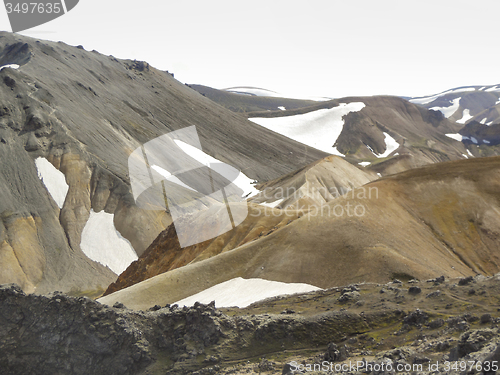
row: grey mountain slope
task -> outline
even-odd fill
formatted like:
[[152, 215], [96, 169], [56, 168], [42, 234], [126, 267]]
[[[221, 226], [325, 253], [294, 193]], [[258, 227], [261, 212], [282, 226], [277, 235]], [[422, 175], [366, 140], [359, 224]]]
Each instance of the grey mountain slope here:
[[[440, 110], [449, 113], [448, 118], [453, 121], [462, 121], [466, 124], [473, 121], [489, 124], [500, 123], [500, 84], [496, 85], [484, 86], [467, 86], [451, 89], [441, 93], [424, 97], [409, 98], [410, 101], [429, 109]], [[454, 107], [453, 104], [455, 100], [458, 105]]]
[[[136, 207], [130, 190], [127, 166], [128, 155], [143, 143], [168, 132], [188, 126], [196, 125], [205, 152], [244, 171], [247, 176], [261, 181], [279, 177], [326, 155], [321, 152], [304, 146], [260, 127], [216, 104], [177, 81], [168, 73], [157, 70], [143, 62], [121, 60], [64, 44], [37, 40], [15, 34], [0, 32], [0, 65], [19, 64], [19, 69], [3, 68], [0, 72], [0, 183], [2, 190], [0, 202], [1, 225], [0, 230], [0, 282], [17, 282], [27, 291], [73, 290], [77, 293], [102, 290], [116, 277], [110, 270], [88, 259], [80, 249], [81, 235], [91, 209], [98, 212], [103, 210], [114, 215], [114, 223], [119, 232], [132, 243], [137, 253], [141, 253], [172, 220], [163, 212], [141, 210]], [[34, 159], [40, 156], [45, 157], [66, 176], [70, 189], [62, 210], [57, 207], [36, 174]]]
[[207, 86], [191, 84], [189, 86], [204, 96], [225, 107], [234, 112], [242, 112], [246, 113], [262, 111], [273, 111], [280, 110], [279, 107], [283, 107], [287, 110], [291, 110], [301, 108], [308, 107], [316, 104], [316, 102], [311, 100], [306, 100], [264, 96], [247, 95], [230, 92], [226, 90], [219, 90]]

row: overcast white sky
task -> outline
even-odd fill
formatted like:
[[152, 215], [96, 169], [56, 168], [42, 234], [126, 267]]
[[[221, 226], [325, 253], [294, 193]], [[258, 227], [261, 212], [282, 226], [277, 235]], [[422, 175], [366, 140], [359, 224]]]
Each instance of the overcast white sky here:
[[[35, 38], [61, 41], [117, 57], [144, 60], [157, 68], [175, 73], [175, 77], [185, 83], [197, 83], [219, 88], [238, 86], [254, 86], [291, 94], [335, 97], [384, 94], [416, 96], [436, 93], [461, 85], [487, 85], [500, 83], [499, 54], [499, 29], [500, 0], [312, 0], [308, 1], [254, 0], [129, 1], [125, 0], [80, 0], [79, 4], [67, 14], [51, 22], [20, 33]], [[0, 29], [11, 31], [5, 8], [0, 8]]]

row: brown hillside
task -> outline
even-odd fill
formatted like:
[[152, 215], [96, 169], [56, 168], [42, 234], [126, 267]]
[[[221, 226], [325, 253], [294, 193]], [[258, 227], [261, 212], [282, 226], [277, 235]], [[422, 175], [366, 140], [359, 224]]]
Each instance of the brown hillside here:
[[[310, 213], [269, 235], [213, 257], [162, 274], [103, 298], [103, 302], [110, 304], [120, 301], [133, 308], [144, 308], [157, 304], [171, 303], [234, 277], [261, 278], [285, 282], [302, 282], [325, 288], [355, 282], [385, 282], [395, 277], [424, 279], [441, 275], [456, 277], [480, 273], [490, 275], [500, 271], [500, 157], [457, 161], [427, 166], [373, 182], [323, 206], [320, 212]], [[366, 212], [363, 216], [348, 215], [349, 204], [352, 209], [360, 204]], [[335, 216], [334, 211], [344, 207], [345, 215]]]
[[278, 207], [283, 208], [287, 207], [294, 209], [286, 211], [249, 203], [249, 214], [246, 220], [235, 229], [216, 238], [182, 249], [179, 244], [173, 224], [158, 236], [158, 237], [138, 260], [130, 265], [128, 269], [120, 275], [118, 279], [107, 288], [106, 295], [167, 271], [184, 266], [190, 263], [209, 258], [218, 254], [238, 247], [244, 244], [270, 234], [301, 216], [307, 211], [309, 206], [315, 205], [319, 206], [352, 188], [358, 187], [374, 179], [374, 177], [336, 156], [330, 156], [279, 179], [267, 182], [258, 187], [264, 192], [252, 198], [252, 202], [273, 202], [282, 198], [283, 193], [290, 193]]

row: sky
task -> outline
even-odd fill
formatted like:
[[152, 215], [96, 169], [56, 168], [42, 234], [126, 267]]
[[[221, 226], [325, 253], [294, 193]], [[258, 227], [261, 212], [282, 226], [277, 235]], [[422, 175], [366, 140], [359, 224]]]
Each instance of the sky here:
[[[80, 0], [77, 6], [65, 15], [50, 22], [19, 33], [34, 38], [65, 42], [71, 45], [83, 45], [86, 49], [117, 57], [147, 61], [156, 68], [171, 71], [182, 83], [201, 84], [221, 89], [238, 86], [248, 86], [264, 88], [291, 96], [322, 96], [336, 98], [348, 96], [380, 95], [423, 96], [466, 85], [491, 85], [500, 83], [498, 57], [500, 0], [312, 0], [308, 1], [254, 0], [194, 0], [176, 1]], [[0, 30], [11, 31], [5, 8], [0, 8]]]

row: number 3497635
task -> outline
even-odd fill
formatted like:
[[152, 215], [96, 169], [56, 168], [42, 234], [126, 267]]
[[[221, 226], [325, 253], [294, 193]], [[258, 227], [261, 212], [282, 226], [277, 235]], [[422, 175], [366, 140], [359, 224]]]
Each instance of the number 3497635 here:
[[5, 4], [8, 14], [12, 13], [25, 14], [29, 13], [33, 14], [36, 13], [41, 14], [45, 13], [49, 14], [54, 13], [58, 14], [62, 11], [59, 3], [50, 3], [18, 3], [17, 4], [7, 3]]

